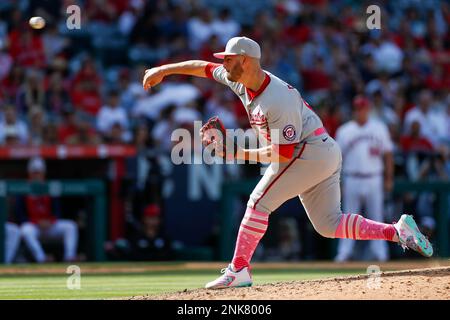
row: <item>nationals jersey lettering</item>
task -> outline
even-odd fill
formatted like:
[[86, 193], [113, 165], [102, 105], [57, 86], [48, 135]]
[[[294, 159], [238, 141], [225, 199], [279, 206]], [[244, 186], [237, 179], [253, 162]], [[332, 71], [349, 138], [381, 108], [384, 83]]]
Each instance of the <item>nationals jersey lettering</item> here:
[[[228, 80], [226, 76], [226, 69], [221, 65], [211, 63], [207, 69], [207, 75], [217, 81], [230, 87], [233, 91], [240, 99], [245, 107], [252, 127], [257, 133], [260, 139], [262, 138], [274, 144], [289, 145], [295, 144], [303, 140], [315, 130], [323, 126], [320, 119], [309, 106], [305, 103], [300, 94], [296, 89], [277, 77], [266, 71], [266, 79], [258, 92], [252, 92], [246, 88], [241, 83]], [[273, 141], [270, 133], [272, 129], [278, 131], [278, 141]]]

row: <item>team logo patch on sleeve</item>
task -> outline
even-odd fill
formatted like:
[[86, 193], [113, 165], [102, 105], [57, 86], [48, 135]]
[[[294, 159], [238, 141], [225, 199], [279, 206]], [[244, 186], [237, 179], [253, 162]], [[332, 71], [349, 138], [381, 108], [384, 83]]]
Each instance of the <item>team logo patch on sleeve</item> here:
[[289, 141], [293, 141], [296, 137], [296, 133], [295, 128], [293, 125], [287, 125], [283, 130], [283, 135], [285, 139]]

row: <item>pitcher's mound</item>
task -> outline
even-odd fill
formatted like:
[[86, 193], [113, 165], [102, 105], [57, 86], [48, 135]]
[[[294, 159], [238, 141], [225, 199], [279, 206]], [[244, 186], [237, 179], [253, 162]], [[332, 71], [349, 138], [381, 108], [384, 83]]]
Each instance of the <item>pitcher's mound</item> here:
[[132, 299], [185, 300], [234, 300], [266, 300], [279, 299], [283, 300], [318, 299], [379, 299], [399, 300], [408, 299], [440, 299], [450, 300], [450, 267], [443, 267], [439, 268], [432, 268], [387, 272], [383, 272], [378, 275], [364, 275], [317, 280], [282, 282], [260, 285], [249, 288], [235, 288], [216, 290], [196, 289], [156, 296], [134, 297]]

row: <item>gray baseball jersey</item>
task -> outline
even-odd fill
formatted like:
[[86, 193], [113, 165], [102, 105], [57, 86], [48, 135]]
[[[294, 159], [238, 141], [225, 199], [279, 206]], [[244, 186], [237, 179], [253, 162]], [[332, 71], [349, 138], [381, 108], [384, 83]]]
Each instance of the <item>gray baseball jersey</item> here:
[[[215, 67], [211, 73], [212, 77], [217, 81], [230, 87], [233, 91], [240, 99], [245, 107], [252, 127], [257, 133], [260, 139], [264, 139], [274, 144], [286, 145], [287, 144], [297, 144], [302, 141], [317, 129], [323, 127], [321, 120], [311, 109], [307, 103], [303, 100], [299, 92], [293, 87], [277, 77], [266, 71], [266, 78], [260, 90], [254, 93], [245, 88], [243, 84], [228, 80], [226, 76], [226, 71], [222, 65], [214, 65]], [[272, 141], [272, 137], [271, 132], [278, 132], [279, 141]]]
[[[210, 63], [205, 70], [207, 76], [231, 88], [240, 98], [248, 114], [251, 126], [260, 136], [273, 144], [292, 146], [296, 149], [289, 157], [291, 161], [286, 163], [270, 164], [264, 175], [251, 194], [247, 206], [262, 212], [271, 213], [287, 200], [299, 196], [308, 216], [316, 230], [322, 235], [333, 238], [341, 217], [340, 204], [340, 192], [339, 179], [342, 159], [339, 146], [326, 132], [320, 119], [303, 99], [297, 90], [277, 77], [267, 72], [265, 81], [258, 92], [253, 92], [240, 83], [229, 81], [226, 76], [226, 71], [222, 65]], [[278, 130], [278, 141], [274, 141], [270, 133]]]

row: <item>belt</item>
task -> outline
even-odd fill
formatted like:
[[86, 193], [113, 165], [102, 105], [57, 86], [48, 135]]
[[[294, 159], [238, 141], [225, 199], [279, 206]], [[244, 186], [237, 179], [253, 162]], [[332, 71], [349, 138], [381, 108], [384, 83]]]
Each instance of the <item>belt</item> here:
[[[301, 141], [296, 145], [293, 157], [295, 158], [299, 153], [302, 149], [302, 145], [308, 143], [312, 142], [311, 140], [307, 140], [313, 137], [318, 137], [325, 133], [327, 133], [326, 129], [324, 127], [320, 127], [315, 130], [307, 136]], [[312, 140], [315, 141], [315, 140], [316, 139]]]

